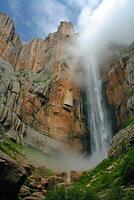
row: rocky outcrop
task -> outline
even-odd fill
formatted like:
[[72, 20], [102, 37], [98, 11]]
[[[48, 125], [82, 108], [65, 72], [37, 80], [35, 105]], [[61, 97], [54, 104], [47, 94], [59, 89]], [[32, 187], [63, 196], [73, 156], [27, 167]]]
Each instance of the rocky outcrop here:
[[[86, 130], [83, 112], [83, 104], [81, 90], [71, 78], [69, 66], [66, 61], [66, 47], [74, 35], [74, 29], [72, 24], [67, 22], [61, 22], [57, 32], [48, 35], [47, 39], [35, 39], [27, 43], [22, 43], [15, 31], [13, 20], [5, 14], [1, 12], [0, 17], [0, 55], [3, 59], [0, 59], [0, 90], [1, 94], [0, 101], [0, 123], [7, 129], [10, 134], [14, 134], [18, 141], [24, 141], [24, 138], [30, 138], [27, 136], [33, 132], [36, 139], [45, 136], [43, 140], [45, 146], [47, 136], [59, 141], [82, 149], [82, 145], [81, 142], [84, 137], [85, 131]], [[29, 139], [27, 142], [32, 143]]]
[[108, 71], [106, 81], [106, 95], [109, 103], [115, 112], [117, 119], [118, 127], [121, 127], [127, 120], [132, 119], [134, 118], [134, 45], [133, 43], [130, 47], [120, 50], [118, 58], [113, 63]]
[[8, 63], [1, 59], [0, 60], [0, 124], [5, 127], [6, 130], [11, 130], [14, 134], [14, 132], [18, 133], [16, 135], [17, 141], [22, 141], [23, 139], [24, 134], [25, 136], [26, 127], [25, 123], [21, 120], [20, 109], [21, 111], [22, 101], [20, 97], [22, 95], [21, 92], [21, 86], [20, 82], [15, 74], [13, 67]]
[[129, 148], [133, 146], [134, 146], [134, 123], [132, 123], [132, 124], [125, 128], [121, 130], [114, 136], [111, 147], [110, 148], [108, 154], [110, 158], [116, 157], [117, 156], [123, 153], [124, 152], [128, 151]]
[[0, 199], [3, 200], [8, 200], [12, 199], [17, 200], [18, 198], [18, 194], [20, 189], [24, 182], [26, 178], [26, 173], [25, 169], [21, 166], [14, 160], [12, 159], [8, 156], [2, 152], [0, 152]]
[[15, 32], [14, 22], [13, 22], [12, 18], [7, 15], [3, 13], [0, 13], [0, 56], [1, 56], [12, 64], [15, 65], [17, 61], [18, 55], [22, 46], [22, 45], [21, 41], [19, 37]]
[[44, 199], [47, 195], [48, 192], [51, 191], [55, 190], [59, 188], [64, 188], [62, 187], [68, 188], [72, 187], [73, 183], [79, 180], [83, 173], [81, 172], [72, 171], [70, 172], [52, 172], [44, 167], [39, 167], [32, 170], [32, 174], [29, 176], [28, 176], [27, 180], [21, 188], [19, 195], [20, 199], [27, 200], [29, 199], [34, 200], [36, 197], [36, 200], [44, 200]]

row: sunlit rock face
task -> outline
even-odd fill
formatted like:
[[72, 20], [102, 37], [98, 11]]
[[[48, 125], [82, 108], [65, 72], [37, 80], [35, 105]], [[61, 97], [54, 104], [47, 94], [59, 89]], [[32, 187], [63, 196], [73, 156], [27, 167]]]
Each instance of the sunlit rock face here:
[[[34, 39], [27, 43], [22, 43], [19, 37], [15, 32], [14, 24], [11, 18], [5, 14], [1, 13], [0, 18], [0, 77], [1, 75], [0, 88], [1, 95], [0, 100], [0, 122], [8, 131], [16, 136], [18, 140], [23, 141], [23, 139], [29, 133], [28, 128], [35, 130], [37, 134], [35, 134], [34, 143], [36, 143], [36, 137], [38, 138], [41, 134], [59, 141], [73, 146], [82, 150], [83, 146], [81, 142], [83, 139], [86, 131], [83, 113], [83, 104], [81, 90], [71, 78], [69, 67], [66, 62], [66, 53], [67, 45], [71, 40], [74, 35], [74, 29], [72, 24], [67, 22], [61, 22], [57, 32], [48, 35], [47, 39]], [[30, 138], [28, 143], [31, 143]], [[45, 138], [44, 141], [43, 139], [45, 146]]]
[[108, 102], [112, 107], [114, 110], [116, 114], [118, 126], [119, 127], [123, 126], [128, 120], [133, 119], [134, 119], [134, 44], [133, 44], [129, 47], [121, 50], [120, 55], [116, 61], [111, 65], [107, 74], [106, 93], [108, 101]]

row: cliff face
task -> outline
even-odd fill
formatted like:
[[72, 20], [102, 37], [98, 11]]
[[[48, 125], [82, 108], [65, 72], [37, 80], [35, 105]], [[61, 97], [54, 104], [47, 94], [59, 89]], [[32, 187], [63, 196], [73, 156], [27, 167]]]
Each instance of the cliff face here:
[[56, 32], [51, 34], [45, 39], [35, 39], [27, 43], [22, 43], [19, 37], [15, 32], [14, 24], [11, 18], [5, 14], [1, 13], [0, 16], [0, 75], [1, 78], [0, 83], [1, 84], [0, 89], [1, 94], [0, 101], [0, 123], [12, 134], [19, 140], [27, 140], [25, 141], [39, 148], [48, 148], [47, 143], [53, 144], [51, 148], [59, 141], [68, 144], [82, 148], [81, 140], [84, 138], [85, 128], [85, 124], [83, 114], [83, 103], [80, 88], [71, 79], [69, 66], [66, 64], [65, 57], [66, 46], [71, 40], [74, 35], [74, 29], [72, 23], [62, 22]]
[[111, 105], [115, 112], [117, 119], [118, 127], [120, 127], [129, 120], [134, 119], [134, 45], [133, 43], [130, 47], [123, 49], [120, 51], [120, 55], [116, 60], [110, 67], [107, 74], [106, 83], [106, 94], [108, 101], [109, 104]]

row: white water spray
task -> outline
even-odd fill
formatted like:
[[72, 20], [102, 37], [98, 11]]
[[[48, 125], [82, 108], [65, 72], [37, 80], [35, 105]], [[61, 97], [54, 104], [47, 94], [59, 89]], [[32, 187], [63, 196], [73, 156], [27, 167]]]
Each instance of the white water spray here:
[[88, 109], [88, 121], [90, 128], [91, 151], [91, 153], [99, 153], [103, 159], [107, 154], [107, 150], [109, 146], [112, 136], [110, 124], [106, 117], [107, 117], [107, 109], [106, 111], [104, 100], [102, 96], [102, 83], [99, 74], [99, 69], [97, 63], [95, 63], [95, 60], [91, 60], [89, 66], [88, 64], [86, 69], [87, 73], [87, 97], [88, 103], [87, 101]]
[[76, 42], [76, 47], [74, 47], [74, 54], [78, 59], [83, 58], [83, 66], [85, 66], [87, 86], [87, 98], [88, 120], [91, 138], [90, 138], [92, 158], [96, 154], [103, 158], [106, 157], [108, 148], [112, 138], [112, 133], [110, 125], [110, 119], [108, 119], [107, 109], [105, 105], [105, 100], [102, 94], [102, 83], [100, 75], [100, 67], [107, 59], [111, 57], [112, 53], [111, 47], [122, 46], [126, 46], [131, 44], [134, 40], [134, 29], [133, 25], [134, 21], [134, 0], [108, 0], [96, 1], [94, 0], [85, 2], [85, 3], [78, 19], [78, 26], [79, 35]]

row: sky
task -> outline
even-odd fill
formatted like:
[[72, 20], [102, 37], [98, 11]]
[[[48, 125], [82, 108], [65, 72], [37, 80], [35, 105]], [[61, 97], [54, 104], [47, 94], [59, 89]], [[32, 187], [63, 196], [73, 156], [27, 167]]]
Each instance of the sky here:
[[96, 5], [100, 0], [1, 0], [0, 3], [0, 11], [6, 13], [12, 17], [15, 23], [16, 32], [20, 35], [23, 41], [27, 41], [33, 38], [42, 37], [40, 38], [44, 38], [51, 32], [55, 32], [61, 20], [62, 21], [71, 21], [76, 27], [77, 25], [77, 21], [83, 7], [87, 5], [88, 4]]

